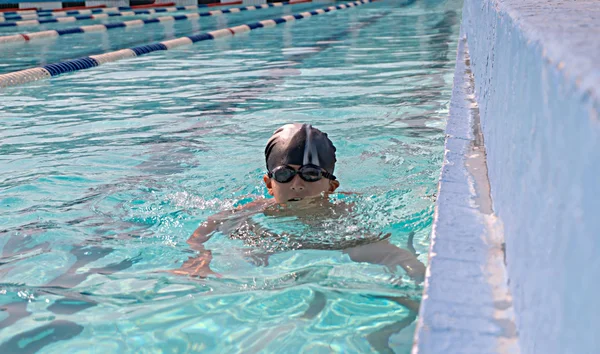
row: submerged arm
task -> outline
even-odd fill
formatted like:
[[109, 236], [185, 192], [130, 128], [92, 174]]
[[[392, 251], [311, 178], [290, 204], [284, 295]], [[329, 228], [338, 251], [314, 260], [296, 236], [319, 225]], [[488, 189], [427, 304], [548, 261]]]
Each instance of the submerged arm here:
[[[179, 269], [173, 271], [173, 273], [180, 275], [188, 275], [194, 277], [205, 278], [210, 275], [221, 276], [210, 269], [210, 263], [212, 260], [212, 252], [203, 245], [209, 240], [213, 232], [217, 230], [225, 218], [224, 212], [221, 212], [210, 217], [196, 229], [187, 241], [190, 247], [198, 253], [188, 258]], [[226, 214], [232, 214], [229, 210]]]
[[387, 240], [383, 240], [378, 242], [347, 249], [344, 252], [348, 254], [353, 261], [358, 262], [364, 262], [386, 266], [389, 270], [394, 271], [399, 266], [403, 268], [411, 278], [418, 282], [423, 282], [425, 275], [425, 265], [416, 258], [414, 254], [409, 251], [398, 247], [392, 244]]
[[199, 253], [191, 257], [183, 263], [180, 269], [174, 270], [173, 273], [183, 275], [187, 275], [204, 278], [209, 275], [222, 276], [210, 269], [210, 263], [212, 259], [212, 252], [205, 247], [204, 243], [208, 241], [213, 233], [227, 220], [232, 219], [232, 215], [242, 213], [236, 218], [240, 219], [246, 216], [245, 211], [254, 212], [255, 209], [265, 204], [264, 200], [259, 200], [233, 210], [224, 211], [211, 216], [194, 231], [187, 241], [191, 248]]
[[268, 200], [261, 199], [247, 204], [232, 210], [228, 210], [220, 212], [211, 216], [197, 228], [187, 241], [192, 249], [201, 250], [197, 248], [203, 248], [203, 244], [210, 239], [212, 233], [217, 230], [226, 221], [230, 221], [234, 222], [239, 221], [263, 208], [264, 206], [268, 204]]
[[210, 263], [212, 259], [212, 252], [204, 247], [204, 243], [210, 239], [210, 234], [217, 229], [220, 222], [217, 222], [209, 217], [208, 221], [201, 224], [194, 232], [187, 241], [187, 242], [193, 250], [197, 251], [198, 253], [190, 257], [182, 264], [180, 268], [172, 271], [172, 273], [180, 275], [188, 275], [194, 277], [205, 278], [212, 274], [220, 278], [220, 274], [213, 272], [210, 268]]

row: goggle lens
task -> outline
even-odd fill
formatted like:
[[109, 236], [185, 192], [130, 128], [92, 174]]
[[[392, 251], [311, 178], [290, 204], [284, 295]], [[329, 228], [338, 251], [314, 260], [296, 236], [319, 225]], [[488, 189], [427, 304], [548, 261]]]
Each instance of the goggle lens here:
[[269, 177], [274, 178], [277, 182], [282, 183], [287, 183], [291, 181], [297, 173], [305, 182], [315, 182], [325, 177], [330, 179], [335, 180], [335, 176], [331, 175], [327, 172], [323, 172], [319, 166], [313, 165], [305, 165], [299, 168], [296, 172], [292, 167], [288, 166], [279, 166], [269, 173]]
[[302, 179], [308, 182], [314, 182], [319, 180], [322, 178], [322, 174], [320, 169], [318, 169], [311, 167], [300, 168], [299, 174]]
[[287, 183], [291, 181], [294, 177], [296, 175], [296, 171], [290, 168], [286, 167], [286, 168], [277, 169], [273, 172], [273, 176], [276, 181], [280, 183]]

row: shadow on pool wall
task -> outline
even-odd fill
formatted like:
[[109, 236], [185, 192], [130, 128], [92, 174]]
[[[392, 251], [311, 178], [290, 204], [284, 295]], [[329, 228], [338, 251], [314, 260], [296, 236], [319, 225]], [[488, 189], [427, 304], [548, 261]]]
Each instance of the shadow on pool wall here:
[[[600, 328], [600, 308], [596, 303], [600, 274], [599, 239], [600, 223], [600, 102], [600, 66], [597, 60], [600, 55], [600, 9], [594, 1], [561, 2], [522, 0], [464, 0], [462, 37], [469, 50], [470, 64], [474, 79], [474, 94], [479, 111], [487, 158], [487, 167], [494, 213], [503, 227], [507, 281], [512, 296], [519, 348], [522, 353], [594, 353], [600, 345], [600, 339], [596, 334]], [[501, 337], [492, 326], [493, 317], [453, 317], [452, 303], [425, 316], [437, 316], [430, 322], [440, 324], [466, 352], [489, 352], [470, 340], [470, 330], [492, 337]], [[430, 330], [426, 324], [431, 319], [425, 318], [418, 329], [414, 353], [442, 352], [419, 342], [419, 334]], [[438, 205], [460, 211], [461, 205], [438, 201]], [[469, 227], [457, 224], [457, 230], [443, 230], [456, 234]], [[430, 280], [447, 275], [431, 271]], [[463, 281], [479, 282], [483, 280], [462, 276]], [[480, 312], [476, 303], [470, 306], [475, 313]], [[454, 86], [453, 103], [457, 92], [463, 88]], [[441, 191], [448, 185], [442, 176]], [[449, 129], [452, 119], [469, 119], [453, 116], [451, 111]], [[436, 219], [434, 231], [441, 226]], [[497, 347], [493, 352], [506, 352]], [[432, 252], [429, 257], [441, 256]], [[427, 306], [425, 293], [423, 304]]]

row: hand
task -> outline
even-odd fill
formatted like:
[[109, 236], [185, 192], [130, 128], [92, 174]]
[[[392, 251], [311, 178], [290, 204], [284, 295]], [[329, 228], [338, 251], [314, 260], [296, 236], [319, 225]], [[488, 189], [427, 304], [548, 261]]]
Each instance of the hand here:
[[169, 271], [172, 273], [179, 275], [186, 275], [203, 279], [208, 277], [209, 275], [213, 275], [218, 278], [222, 278], [222, 275], [211, 270], [209, 266], [212, 259], [212, 254], [210, 250], [206, 250], [195, 257], [191, 257], [186, 261], [182, 265], [179, 269]]
[[[398, 266], [402, 267], [408, 275], [418, 283], [421, 283], [424, 279], [426, 270], [425, 265], [418, 260], [411, 252], [400, 248], [392, 244], [388, 240], [384, 240], [347, 249], [344, 252], [348, 254], [353, 261], [384, 265], [393, 273]], [[383, 237], [388, 237], [388, 233]]]

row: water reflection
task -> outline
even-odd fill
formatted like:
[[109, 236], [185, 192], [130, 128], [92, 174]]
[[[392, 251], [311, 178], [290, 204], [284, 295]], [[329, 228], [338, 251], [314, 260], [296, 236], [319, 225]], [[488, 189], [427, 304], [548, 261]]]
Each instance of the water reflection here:
[[[148, 348], [206, 348], [206, 342], [229, 352], [255, 350], [281, 351], [283, 346], [308, 350], [336, 346], [350, 351], [409, 351], [410, 343], [390, 345], [390, 337], [410, 325], [416, 315], [421, 287], [404, 270], [353, 260], [347, 249], [362, 245], [344, 244], [348, 236], [364, 235], [360, 242], [383, 239], [410, 252], [413, 236], [415, 253], [424, 261], [434, 196], [443, 148], [443, 121], [449, 98], [459, 13], [431, 4], [396, 8], [391, 1], [336, 14], [346, 26], [317, 15], [307, 27], [299, 23], [229, 42], [224, 53], [207, 44], [171, 52], [141, 68], [140, 64], [126, 62], [52, 80], [50, 85], [37, 84], [14, 89], [0, 100], [3, 115], [1, 155], [1, 212], [8, 217], [2, 221], [0, 272], [4, 295], [0, 296], [2, 352], [12, 352], [18, 343], [35, 338], [25, 349], [29, 351], [86, 343], [93, 332], [127, 352]], [[292, 120], [308, 121], [334, 134], [340, 153], [339, 167], [343, 190], [362, 193], [355, 197], [336, 196], [331, 203], [350, 200], [357, 205], [352, 215], [329, 214], [301, 219], [264, 213], [238, 220], [206, 241], [213, 268], [222, 278], [193, 279], [167, 272], [202, 254], [185, 243], [196, 227], [209, 216], [264, 197], [262, 148], [273, 129]], [[154, 336], [166, 332], [170, 335], [159, 343]], [[119, 313], [120, 329], [111, 326]], [[286, 232], [299, 238], [280, 238]]]

